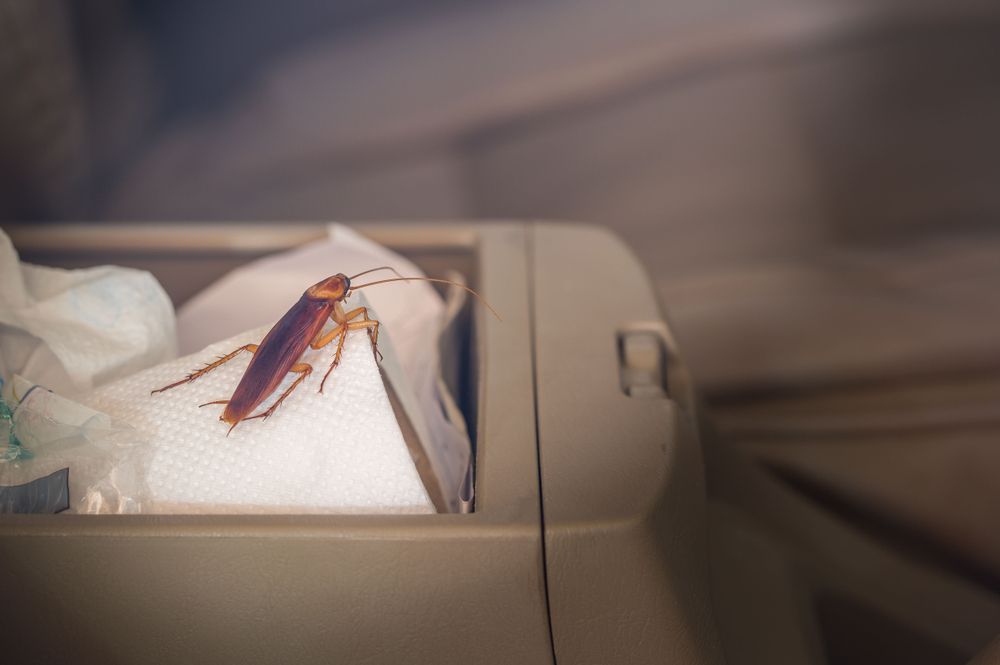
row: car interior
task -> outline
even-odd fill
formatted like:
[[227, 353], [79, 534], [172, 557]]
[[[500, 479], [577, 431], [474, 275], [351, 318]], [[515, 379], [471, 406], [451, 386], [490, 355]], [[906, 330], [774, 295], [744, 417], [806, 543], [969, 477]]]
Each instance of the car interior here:
[[[12, 279], [36, 289], [31, 265], [75, 272], [111, 265], [151, 275], [167, 307], [169, 350], [133, 372], [178, 359], [237, 333], [265, 332], [293, 302], [277, 284], [317, 246], [340, 239], [415, 272], [442, 281], [427, 287], [442, 311], [417, 310], [438, 335], [420, 352], [390, 324], [392, 307], [416, 306], [416, 286], [387, 285], [363, 293], [388, 332], [370, 368], [346, 351], [344, 366], [370, 372], [388, 401], [405, 468], [427, 492], [416, 506], [389, 512], [293, 510], [246, 514], [191, 510], [92, 510], [148, 514], [0, 514], [3, 662], [728, 663], [732, 665], [984, 664], [1000, 661], [1000, 207], [1000, 4], [976, 0], [747, 0], [319, 1], [0, 0], [0, 219], [11, 250], [0, 258], [0, 420], [15, 450], [17, 404], [58, 390], [54, 374], [33, 376], [15, 340], [60, 344], [25, 322]], [[422, 357], [439, 400], [422, 412], [397, 377], [409, 370]], [[229, 447], [290, 420], [246, 421], [230, 438], [206, 409], [193, 409]], [[439, 460], [437, 433], [454, 429], [469, 448], [460, 465]], [[0, 513], [41, 512], [3, 508], [21, 482], [0, 468]], [[94, 379], [86, 407], [113, 404], [110, 381]], [[347, 327], [308, 381], [339, 364]], [[193, 322], [227, 330], [196, 344], [184, 342]], [[138, 382], [151, 410], [191, 401], [178, 389], [155, 402]], [[276, 413], [308, 414], [294, 392]], [[295, 277], [287, 293], [301, 292], [316, 280]], [[271, 279], [281, 311], [265, 309]], [[353, 270], [330, 261], [327, 275]], [[0, 467], [26, 462], [8, 453]]]

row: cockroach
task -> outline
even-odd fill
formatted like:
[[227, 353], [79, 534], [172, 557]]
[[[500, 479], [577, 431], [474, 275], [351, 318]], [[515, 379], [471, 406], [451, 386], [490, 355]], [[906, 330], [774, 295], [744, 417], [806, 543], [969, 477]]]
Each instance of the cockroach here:
[[[472, 289], [451, 280], [422, 277], [404, 277], [388, 266], [367, 270], [350, 277], [340, 273], [326, 278], [308, 288], [299, 299], [274, 325], [259, 344], [247, 344], [188, 374], [184, 379], [155, 390], [151, 394], [159, 393], [193, 381], [233, 359], [243, 351], [254, 355], [230, 399], [199, 405], [224, 404], [225, 408], [219, 419], [230, 425], [229, 433], [241, 422], [258, 418], [267, 419], [278, 407], [313, 371], [312, 365], [299, 361], [307, 347], [319, 349], [338, 339], [335, 356], [319, 387], [321, 394], [327, 379], [339, 363], [348, 331], [363, 329], [367, 331], [374, 355], [379, 358], [378, 345], [379, 320], [371, 319], [365, 306], [345, 311], [343, 303], [354, 291], [379, 284], [402, 281], [424, 281], [448, 284], [465, 289], [482, 302], [499, 319], [495, 310]], [[299, 375], [268, 409], [254, 415], [249, 415], [276, 390], [288, 372]], [[398, 276], [355, 286], [351, 280], [381, 270], [390, 270]], [[324, 334], [323, 329], [329, 317], [337, 326]]]

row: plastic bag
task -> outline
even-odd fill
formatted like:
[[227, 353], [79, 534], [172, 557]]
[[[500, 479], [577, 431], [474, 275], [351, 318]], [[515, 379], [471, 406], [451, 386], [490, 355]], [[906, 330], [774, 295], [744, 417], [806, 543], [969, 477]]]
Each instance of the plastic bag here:
[[138, 513], [149, 498], [144, 479], [151, 451], [146, 437], [133, 428], [104, 414], [78, 404], [15, 376], [12, 390], [4, 390], [0, 379], [0, 513]]

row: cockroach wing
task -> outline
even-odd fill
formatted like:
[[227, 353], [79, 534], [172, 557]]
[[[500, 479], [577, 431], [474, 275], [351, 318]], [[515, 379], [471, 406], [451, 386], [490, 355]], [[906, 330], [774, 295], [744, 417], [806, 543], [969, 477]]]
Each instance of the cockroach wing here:
[[312, 300], [302, 297], [271, 329], [261, 342], [222, 415], [223, 421], [233, 424], [245, 418], [276, 389], [290, 369], [299, 359], [310, 343], [322, 329], [333, 307], [329, 302]]

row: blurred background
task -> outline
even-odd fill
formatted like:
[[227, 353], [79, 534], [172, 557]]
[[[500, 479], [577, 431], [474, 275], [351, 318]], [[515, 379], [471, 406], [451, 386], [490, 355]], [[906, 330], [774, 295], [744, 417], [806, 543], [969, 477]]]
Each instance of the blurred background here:
[[[1000, 587], [1000, 297], [1000, 3], [965, 0], [680, 0], [609, 2], [590, 0], [422, 0], [91, 2], [0, 0], [0, 219], [11, 222], [152, 222], [433, 219], [559, 219], [606, 225], [622, 236], [648, 268], [707, 403], [721, 441], [744, 451], [789, 486], [908, 556], [930, 561], [995, 596]], [[915, 651], [929, 662], [962, 662], [952, 647], [924, 645]], [[848, 650], [829, 657], [835, 662], [862, 662]]]

